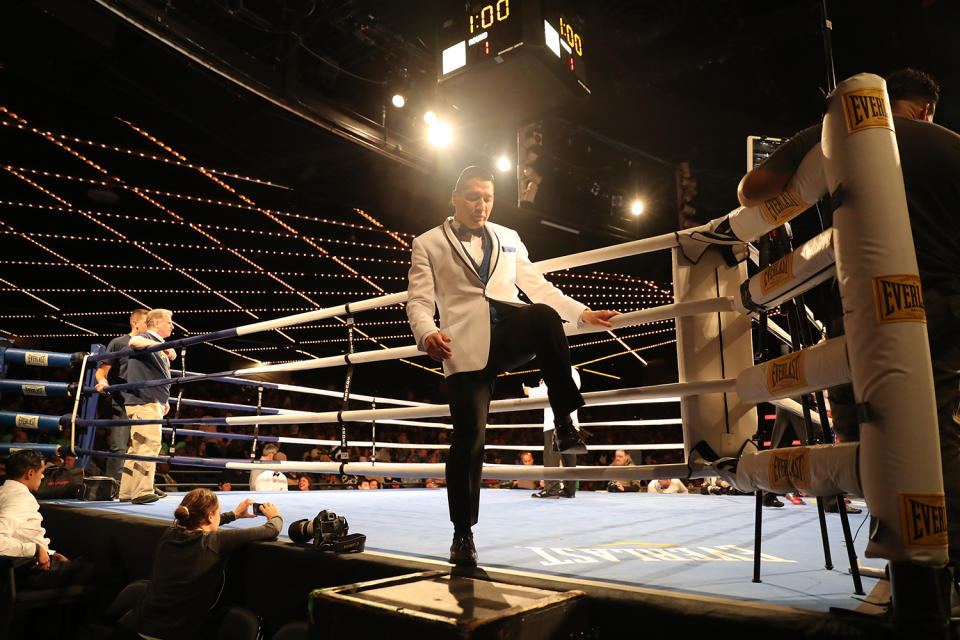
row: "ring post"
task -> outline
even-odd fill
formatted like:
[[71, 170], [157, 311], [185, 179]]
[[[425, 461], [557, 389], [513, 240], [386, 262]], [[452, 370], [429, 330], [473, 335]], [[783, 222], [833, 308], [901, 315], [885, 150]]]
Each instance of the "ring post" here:
[[850, 369], [855, 396], [865, 418], [860, 426], [862, 488], [873, 519], [866, 556], [890, 559], [895, 624], [946, 625], [946, 616], [933, 569], [944, 567], [948, 559], [946, 515], [932, 372], [923, 303], [890, 104], [883, 78], [870, 74], [859, 74], [844, 81], [830, 94], [823, 130], [824, 167], [829, 190], [837, 207], [834, 217], [837, 276], [842, 299]]
[[[679, 383], [708, 381], [732, 377], [753, 365], [752, 322], [750, 317], [733, 311], [692, 315], [676, 319]], [[736, 457], [742, 444], [754, 434], [757, 426], [756, 407], [741, 401], [736, 393], [708, 393], [695, 395], [686, 395], [680, 400], [686, 459], [690, 459], [690, 449], [704, 441], [721, 457]], [[740, 295], [740, 283], [748, 278], [745, 261], [729, 268], [718, 251], [706, 251], [695, 264], [687, 259], [677, 247], [672, 252], [675, 302]]]

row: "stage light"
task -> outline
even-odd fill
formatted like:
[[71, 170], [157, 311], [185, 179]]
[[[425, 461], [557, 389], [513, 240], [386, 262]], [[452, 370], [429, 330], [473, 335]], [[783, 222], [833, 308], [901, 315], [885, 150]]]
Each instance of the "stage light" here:
[[500, 156], [497, 161], [497, 168], [502, 172], [506, 172], [511, 171], [512, 165], [509, 159], [505, 156]]
[[435, 123], [437, 119], [436, 114], [432, 111], [428, 111], [423, 114], [423, 119], [426, 124], [431, 125]]
[[442, 121], [438, 120], [429, 126], [427, 137], [430, 143], [437, 147], [446, 147], [452, 140], [453, 133], [450, 126]]
[[403, 108], [406, 103], [405, 97], [401, 94], [398, 93], [393, 95], [391, 101], [394, 107], [399, 108]]
[[634, 216], [640, 216], [643, 212], [643, 202], [639, 200], [636, 200], [632, 202], [630, 209], [630, 213]]

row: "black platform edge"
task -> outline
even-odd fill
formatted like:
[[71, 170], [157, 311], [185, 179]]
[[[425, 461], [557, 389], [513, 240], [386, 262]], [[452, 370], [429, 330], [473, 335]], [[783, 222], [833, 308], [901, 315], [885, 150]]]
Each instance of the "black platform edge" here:
[[[777, 640], [800, 638], [896, 638], [883, 620], [857, 614], [841, 615], [713, 597], [706, 597], [505, 569], [483, 567], [458, 574], [484, 577], [501, 582], [561, 591], [578, 590], [587, 593], [589, 622], [600, 638], [621, 637], [624, 630], [705, 633], [713, 637], [727, 637], [747, 633], [776, 634]], [[220, 603], [245, 606], [262, 617], [267, 639], [286, 622], [306, 620], [308, 595], [314, 589], [351, 584], [428, 570], [452, 569], [449, 564], [390, 553], [334, 554], [284, 540], [251, 544], [236, 553], [227, 568], [227, 586]], [[170, 525], [171, 521], [118, 514], [65, 504], [40, 503], [45, 526], [55, 548], [69, 557], [82, 557], [96, 564], [102, 592], [100, 600], [105, 602], [129, 582], [150, 576], [154, 549], [163, 530]]]

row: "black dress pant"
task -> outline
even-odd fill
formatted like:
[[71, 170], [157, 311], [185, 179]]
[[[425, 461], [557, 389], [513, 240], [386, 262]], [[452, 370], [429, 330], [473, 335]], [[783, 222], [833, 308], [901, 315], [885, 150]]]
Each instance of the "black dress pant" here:
[[487, 367], [481, 370], [453, 374], [446, 379], [453, 428], [453, 435], [446, 465], [447, 488], [450, 517], [456, 530], [465, 530], [478, 521], [479, 501], [485, 438], [485, 428], [496, 376], [536, 357], [541, 367], [542, 376], [547, 386], [551, 406], [556, 416], [564, 416], [584, 405], [583, 399], [570, 374], [571, 365], [568, 344], [560, 317], [554, 309], [541, 303], [511, 309], [492, 328]]

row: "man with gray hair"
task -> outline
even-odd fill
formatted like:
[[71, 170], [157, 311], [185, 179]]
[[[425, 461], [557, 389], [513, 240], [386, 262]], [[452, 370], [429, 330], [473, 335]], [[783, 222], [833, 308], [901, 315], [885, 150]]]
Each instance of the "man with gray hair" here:
[[[119, 496], [120, 500], [129, 500], [137, 505], [154, 502], [166, 494], [154, 489], [155, 462], [127, 459], [123, 468]], [[122, 390], [128, 420], [161, 420], [169, 410], [170, 383], [164, 385]], [[173, 348], [132, 355], [128, 358], [126, 371], [128, 383], [146, 382], [171, 378], [169, 364], [176, 356]], [[131, 349], [141, 350], [163, 342], [171, 335], [173, 329], [172, 312], [167, 309], [153, 309], [146, 316], [147, 331], [130, 338], [129, 345]], [[161, 424], [138, 424], [131, 426], [131, 434], [127, 454], [156, 458], [161, 448]]]
[[[273, 461], [275, 455], [279, 453], [279, 448], [276, 444], [268, 443], [263, 448], [260, 461]], [[252, 491], [258, 489], [255, 488], [258, 477], [264, 472], [260, 470], [250, 470], [249, 485], [249, 489]]]

